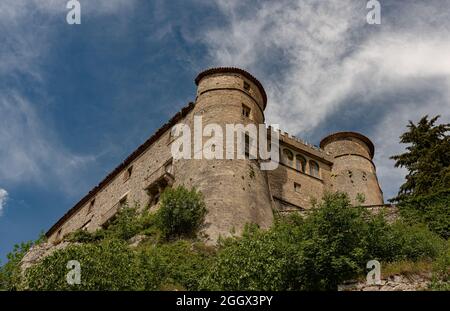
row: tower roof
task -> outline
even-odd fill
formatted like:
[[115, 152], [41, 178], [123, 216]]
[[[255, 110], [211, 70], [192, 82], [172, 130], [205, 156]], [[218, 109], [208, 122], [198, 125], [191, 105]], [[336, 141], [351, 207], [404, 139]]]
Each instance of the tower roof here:
[[233, 73], [240, 74], [248, 79], [254, 83], [258, 88], [261, 93], [263, 100], [264, 109], [266, 108], [267, 102], [267, 95], [261, 83], [253, 75], [246, 71], [242, 69], [233, 67], [215, 67], [203, 71], [199, 73], [195, 79], [195, 82], [197, 86], [201, 80], [205, 77], [209, 75], [221, 73]]
[[370, 154], [371, 158], [373, 158], [375, 149], [374, 145], [370, 139], [364, 135], [356, 132], [346, 131], [344, 132], [339, 132], [333, 133], [329, 135], [322, 139], [320, 143], [320, 147], [323, 148], [330, 142], [338, 139], [343, 138], [353, 137], [358, 139], [362, 141], [366, 144], [369, 149]]

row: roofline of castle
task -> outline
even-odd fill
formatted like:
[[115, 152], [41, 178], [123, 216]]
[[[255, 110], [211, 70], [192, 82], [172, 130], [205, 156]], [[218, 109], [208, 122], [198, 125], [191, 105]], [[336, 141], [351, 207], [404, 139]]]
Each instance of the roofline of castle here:
[[254, 83], [258, 88], [262, 95], [263, 99], [263, 109], [265, 109], [267, 105], [267, 95], [264, 88], [258, 79], [256, 79], [253, 75], [246, 71], [242, 69], [234, 67], [216, 67], [208, 69], [207, 69], [199, 73], [195, 79], [195, 82], [197, 86], [201, 80], [208, 75], [224, 73], [232, 73], [239, 74], [245, 77]]
[[320, 148], [324, 149], [325, 145], [334, 140], [340, 138], [353, 137], [358, 139], [362, 141], [368, 146], [371, 158], [375, 157], [374, 156], [375, 149], [374, 145], [370, 139], [366, 136], [360, 133], [356, 132], [346, 131], [342, 131], [344, 132], [336, 132], [329, 135], [322, 139], [320, 143]]
[[178, 112], [166, 123], [161, 127], [148, 139], [142, 144], [129, 156], [95, 187], [62, 217], [47, 231], [46, 236], [49, 237], [65, 222], [88, 202], [102, 189], [137, 158], [142, 154], [155, 142], [168, 130], [179, 121], [185, 117], [193, 108], [195, 104], [191, 102], [186, 106], [184, 107]]

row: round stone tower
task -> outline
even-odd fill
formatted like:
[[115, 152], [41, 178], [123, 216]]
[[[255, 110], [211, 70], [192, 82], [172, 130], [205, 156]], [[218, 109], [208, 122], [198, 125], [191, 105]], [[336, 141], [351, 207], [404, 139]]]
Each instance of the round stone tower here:
[[384, 203], [381, 189], [379, 185], [376, 173], [376, 168], [372, 160], [374, 155], [374, 146], [370, 139], [361, 134], [353, 132], [337, 132], [326, 137], [320, 142], [320, 147], [331, 154], [334, 158], [334, 163], [332, 169], [331, 182], [333, 191], [340, 191], [348, 193], [352, 203], [357, 203], [357, 197], [364, 197], [363, 205], [380, 205]]
[[[200, 73], [195, 80], [197, 87], [197, 96], [191, 119], [190, 127], [192, 132], [195, 125], [193, 119], [201, 117], [203, 130], [208, 125], [216, 124], [222, 128], [223, 153], [223, 159], [195, 159], [199, 151], [193, 151], [194, 158], [187, 160], [180, 160], [177, 179], [182, 183], [188, 186], [194, 187], [203, 193], [208, 211], [203, 232], [207, 235], [208, 240], [214, 242], [221, 236], [225, 237], [235, 234], [240, 234], [246, 223], [254, 223], [263, 228], [268, 228], [273, 222], [272, 202], [266, 173], [260, 169], [258, 159], [236, 159], [237, 141], [237, 134], [234, 135], [234, 159], [226, 159], [226, 126], [241, 124], [245, 126], [249, 124], [259, 125], [264, 123], [264, 111], [267, 101], [266, 93], [260, 82], [246, 71], [235, 68], [213, 68]], [[210, 137], [203, 137], [203, 150]], [[192, 133], [193, 143], [195, 134]], [[213, 133], [217, 137], [218, 133]]]

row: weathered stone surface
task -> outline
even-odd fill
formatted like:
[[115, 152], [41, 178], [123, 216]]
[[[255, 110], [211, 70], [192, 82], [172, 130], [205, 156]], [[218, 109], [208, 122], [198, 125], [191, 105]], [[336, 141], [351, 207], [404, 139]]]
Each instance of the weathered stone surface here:
[[382, 280], [381, 285], [370, 285], [365, 282], [350, 281], [345, 284], [337, 286], [339, 291], [416, 291], [427, 290], [430, 283], [431, 278], [431, 274], [416, 274], [407, 276], [401, 275], [395, 275]]
[[148, 237], [144, 235], [136, 235], [128, 240], [128, 243], [130, 247], [136, 247], [141, 243]]
[[[352, 200], [360, 193], [366, 197], [366, 204], [383, 204], [383, 199], [376, 175], [376, 170], [372, 160], [373, 152], [369, 139], [357, 139], [354, 135], [327, 140], [322, 149], [310, 145], [285, 133], [280, 133], [280, 150], [289, 149], [295, 157], [290, 160], [280, 154], [282, 164], [274, 171], [264, 171], [260, 169], [260, 164], [257, 160], [199, 159], [172, 160], [171, 147], [175, 139], [170, 133], [170, 126], [159, 132], [155, 141], [141, 149], [135, 150], [138, 154], [129, 165], [113, 173], [102, 186], [90, 195], [48, 234], [49, 242], [56, 244], [62, 241], [65, 235], [81, 228], [93, 231], [99, 228], [116, 213], [120, 204], [125, 200], [130, 205], [137, 203], [142, 206], [151, 205], [156, 201], [148, 189], [160, 189], [161, 185], [170, 181], [171, 186], [183, 185], [189, 188], [194, 187], [202, 191], [208, 211], [201, 235], [207, 242], [215, 243], [220, 236], [239, 235], [247, 223], [255, 223], [264, 228], [270, 227], [273, 221], [273, 210], [307, 212], [311, 206], [311, 198], [320, 198], [326, 190], [341, 190], [349, 193]], [[175, 121], [188, 125], [191, 130], [191, 139], [194, 134], [194, 116], [202, 116], [203, 130], [206, 125], [214, 124], [219, 125], [224, 133], [227, 124], [259, 125], [265, 122], [264, 110], [266, 106], [266, 94], [260, 83], [249, 74], [242, 71], [228, 68], [205, 73], [196, 81], [198, 85], [195, 104]], [[312, 168], [315, 162], [319, 168], [318, 176], [313, 176]], [[296, 161], [297, 157], [305, 159], [304, 167], [300, 167]], [[243, 114], [243, 107], [250, 109], [248, 115]], [[204, 143], [211, 137], [202, 137]], [[154, 204], [152, 210], [158, 209], [158, 204]], [[170, 172], [166, 171], [169, 164]]]
[[54, 252], [65, 248], [72, 243], [67, 242], [63, 242], [56, 245], [54, 245], [51, 243], [44, 242], [34, 246], [30, 248], [30, 249], [27, 253], [23, 258], [21, 262], [21, 270], [24, 271], [28, 268], [42, 260], [46, 257], [50, 255]]

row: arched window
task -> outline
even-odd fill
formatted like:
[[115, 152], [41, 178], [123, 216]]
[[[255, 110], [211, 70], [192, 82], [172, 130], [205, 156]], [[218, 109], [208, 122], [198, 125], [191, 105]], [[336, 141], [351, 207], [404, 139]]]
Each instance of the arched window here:
[[284, 149], [283, 151], [283, 155], [284, 163], [289, 166], [292, 166], [293, 159], [294, 157], [292, 152], [288, 149]]
[[296, 155], [296, 170], [300, 171], [304, 173], [305, 173], [306, 165], [306, 160], [303, 156], [299, 155]]
[[311, 160], [312, 161], [309, 161], [310, 174], [311, 176], [319, 178], [319, 166], [316, 162]]

